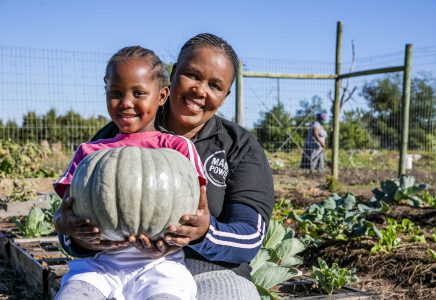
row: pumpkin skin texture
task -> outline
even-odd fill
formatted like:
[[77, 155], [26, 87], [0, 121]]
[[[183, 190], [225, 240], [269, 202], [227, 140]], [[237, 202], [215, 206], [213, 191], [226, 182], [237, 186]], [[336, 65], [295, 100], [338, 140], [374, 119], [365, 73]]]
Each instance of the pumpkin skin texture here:
[[188, 159], [177, 151], [168, 148], [150, 149], [135, 147], [121, 147], [101, 150], [94, 152], [83, 159], [75, 170], [70, 188], [70, 195], [74, 197], [73, 212], [78, 216], [90, 218], [92, 224], [98, 227], [101, 233], [100, 240], [120, 241], [131, 235], [137, 235], [144, 232], [151, 240], [162, 238], [169, 224], [177, 224], [183, 214], [194, 214], [198, 208], [200, 189], [197, 172]]

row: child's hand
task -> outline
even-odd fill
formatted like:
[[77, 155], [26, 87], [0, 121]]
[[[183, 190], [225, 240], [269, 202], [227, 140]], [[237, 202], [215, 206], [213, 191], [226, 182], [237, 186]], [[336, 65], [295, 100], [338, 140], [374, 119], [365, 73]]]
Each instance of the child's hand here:
[[90, 219], [76, 216], [72, 210], [73, 198], [69, 197], [63, 200], [59, 208], [56, 212], [54, 218], [54, 224], [57, 232], [74, 237], [76, 239], [93, 239], [97, 236], [99, 236], [99, 230], [97, 227], [90, 225]]
[[200, 197], [199, 206], [196, 214], [192, 215], [186, 214], [181, 217], [179, 225], [170, 225], [168, 228], [168, 232], [165, 236], [165, 241], [169, 244], [177, 245], [181, 247], [186, 246], [189, 242], [199, 240], [203, 238], [206, 234], [208, 230], [210, 223], [210, 212], [208, 208], [206, 190], [206, 186], [201, 186], [200, 191]]
[[73, 243], [81, 248], [99, 251], [114, 250], [126, 247], [130, 245], [128, 240], [117, 242], [100, 240], [100, 232], [98, 228], [90, 224], [90, 220], [87, 218], [77, 217], [73, 212], [72, 208], [73, 198], [69, 197], [62, 201], [61, 206], [55, 214], [54, 221], [55, 227], [58, 232], [68, 235], [73, 239]]
[[182, 247], [175, 245], [171, 245], [167, 243], [162, 239], [155, 241], [151, 241], [147, 236], [143, 234], [139, 234], [138, 236], [130, 236], [128, 239], [132, 245], [143, 252], [149, 257], [154, 259], [162, 257], [174, 252], [178, 251]]

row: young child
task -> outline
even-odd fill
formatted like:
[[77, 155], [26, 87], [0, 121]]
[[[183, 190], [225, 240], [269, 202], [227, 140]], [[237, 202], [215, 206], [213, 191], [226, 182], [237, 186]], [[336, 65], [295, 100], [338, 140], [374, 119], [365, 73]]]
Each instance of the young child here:
[[[65, 201], [68, 197], [73, 174], [79, 162], [89, 154], [100, 149], [130, 146], [149, 148], [169, 148], [179, 151], [191, 161], [198, 174], [200, 185], [206, 184], [201, 161], [192, 142], [184, 137], [167, 134], [156, 131], [154, 122], [158, 108], [164, 104], [168, 96], [169, 90], [165, 83], [164, 67], [161, 61], [152, 51], [137, 46], [123, 48], [114, 55], [108, 63], [104, 80], [106, 84], [106, 101], [109, 114], [121, 133], [113, 138], [100, 140], [81, 144], [76, 151], [72, 161], [63, 176], [54, 183], [55, 190]], [[62, 277], [62, 286], [72, 284], [76, 281], [83, 281], [97, 288], [105, 299], [196, 299], [196, 283], [184, 264], [184, 255], [182, 250], [159, 258], [153, 258], [136, 247], [131, 245], [121, 250], [111, 250], [97, 253], [93, 257], [73, 260], [69, 263], [70, 271]], [[56, 299], [70, 299], [71, 295], [62, 295], [62, 287]]]

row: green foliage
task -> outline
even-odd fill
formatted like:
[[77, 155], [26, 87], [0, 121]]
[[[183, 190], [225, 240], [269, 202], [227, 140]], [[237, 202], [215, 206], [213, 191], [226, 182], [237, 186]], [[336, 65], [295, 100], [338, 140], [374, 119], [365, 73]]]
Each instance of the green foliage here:
[[9, 202], [22, 202], [30, 200], [34, 200], [36, 197], [36, 195], [33, 189], [32, 185], [24, 181], [13, 180], [13, 187], [11, 193], [7, 195], [7, 198]]
[[372, 247], [371, 249], [371, 253], [383, 252], [387, 253], [392, 251], [394, 249], [399, 246], [401, 240], [398, 236], [398, 226], [397, 222], [393, 219], [392, 218], [388, 218], [388, 222], [389, 224], [386, 229], [382, 230], [380, 230], [381, 236], [377, 244]]
[[354, 269], [340, 268], [337, 263], [333, 263], [330, 268], [325, 261], [318, 257], [318, 267], [313, 266], [312, 269], [311, 277], [316, 280], [318, 287], [328, 294], [331, 295], [337, 289], [341, 288], [350, 283], [358, 281], [358, 279], [355, 274], [356, 270]]
[[[293, 124], [292, 119], [290, 113], [286, 111], [282, 102], [278, 101], [271, 110], [264, 113], [264, 118], [254, 125], [256, 129], [255, 134], [263, 148], [269, 151], [274, 152], [278, 149], [285, 140], [291, 135], [292, 131]], [[302, 139], [298, 135], [294, 135], [293, 138], [299, 141], [299, 144], [302, 145]]]
[[334, 192], [339, 192], [341, 188], [341, 185], [338, 179], [332, 176], [327, 176], [326, 179], [326, 187], [329, 191]]
[[421, 196], [422, 201], [428, 205], [428, 206], [432, 208], [436, 208], [436, 195], [431, 195], [431, 194], [428, 190], [424, 190]]
[[62, 200], [57, 194], [53, 193], [51, 195], [50, 193], [49, 203], [49, 207], [47, 208], [43, 208], [42, 211], [44, 213], [44, 217], [47, 222], [53, 223], [53, 217], [55, 213], [61, 204]]
[[53, 170], [46, 170], [40, 167], [40, 162], [44, 159], [46, 159], [49, 153], [47, 149], [45, 149], [39, 145], [34, 143], [17, 144], [9, 140], [0, 140], [0, 178], [10, 177], [11, 178], [25, 178], [46, 177], [50, 177], [54, 176]]
[[430, 256], [432, 259], [436, 261], [436, 251], [435, 251], [430, 248], [429, 249], [428, 247], [427, 252]]
[[324, 240], [329, 240], [344, 241], [364, 235], [380, 235], [377, 227], [371, 222], [365, 219], [366, 215], [372, 211], [386, 211], [387, 207], [380, 202], [378, 207], [371, 207], [361, 204], [356, 204], [355, 196], [349, 193], [342, 197], [335, 194], [324, 200], [319, 203], [310, 205], [303, 214], [299, 216], [293, 210], [288, 217], [296, 222], [298, 226], [306, 235], [305, 239], [318, 243]]
[[[361, 118], [370, 130], [372, 136], [379, 140], [382, 148], [389, 149], [397, 149], [400, 133], [402, 82], [402, 78], [398, 75], [389, 75], [382, 79], [378, 79], [368, 83], [363, 87], [360, 95], [366, 99], [370, 108]], [[410, 110], [409, 139], [409, 149], [427, 149], [434, 144], [436, 121], [432, 114], [422, 113], [434, 111], [434, 100], [436, 97], [436, 82], [434, 78], [426, 74], [422, 74], [412, 78], [410, 100], [411, 106]]]
[[270, 223], [267, 234], [266, 234], [261, 248], [254, 259], [250, 263], [252, 270], [251, 274], [253, 281], [257, 287], [259, 292], [262, 297], [269, 297], [273, 299], [278, 298], [270, 288], [297, 275], [298, 271], [293, 266], [302, 264], [303, 260], [295, 254], [302, 252], [305, 248], [304, 244], [298, 239], [294, 237], [294, 233], [292, 229], [286, 228], [277, 221], [272, 220]]
[[28, 216], [25, 217], [23, 221], [17, 218], [14, 219], [15, 224], [23, 237], [29, 237], [27, 238], [38, 237], [48, 235], [53, 232], [54, 228], [51, 222], [46, 221], [44, 212], [40, 208], [32, 207], [29, 212]]
[[426, 241], [425, 236], [419, 225], [414, 224], [410, 219], [405, 218], [401, 220], [401, 224], [397, 225], [400, 232], [406, 233], [411, 236], [410, 240], [411, 242], [415, 242], [426, 243]]
[[0, 136], [7, 137], [11, 137], [15, 143], [34, 142], [45, 140], [51, 143], [59, 143], [63, 145], [67, 145], [68, 148], [75, 149], [79, 144], [92, 138], [96, 131], [108, 123], [108, 119], [102, 116], [85, 118], [79, 114], [71, 110], [64, 115], [58, 115], [55, 109], [51, 109], [44, 115], [38, 115], [34, 112], [29, 112], [23, 116], [23, 124], [20, 128], [15, 122], [7, 122], [4, 126], [0, 126]]
[[291, 211], [292, 210], [292, 206], [289, 199], [283, 198], [282, 198], [275, 202], [273, 210], [272, 219], [281, 223], [283, 223], [284, 222]]
[[340, 135], [339, 139], [340, 143], [340, 149], [345, 150], [363, 149], [370, 147], [375, 147], [375, 141], [371, 137], [369, 133], [362, 120], [364, 113], [359, 110], [354, 111], [343, 112], [344, 117], [341, 122], [340, 129]]
[[[380, 183], [381, 189], [376, 188], [372, 190], [374, 196], [371, 200], [372, 202], [383, 201], [387, 203], [405, 203], [408, 205], [415, 207], [422, 207], [426, 205], [426, 202], [422, 199], [424, 190], [425, 192], [428, 188], [428, 185], [424, 184], [415, 185], [415, 177], [406, 175], [401, 175], [399, 180], [385, 180]], [[433, 200], [429, 200], [428, 194], [425, 194], [426, 200], [432, 203]]]

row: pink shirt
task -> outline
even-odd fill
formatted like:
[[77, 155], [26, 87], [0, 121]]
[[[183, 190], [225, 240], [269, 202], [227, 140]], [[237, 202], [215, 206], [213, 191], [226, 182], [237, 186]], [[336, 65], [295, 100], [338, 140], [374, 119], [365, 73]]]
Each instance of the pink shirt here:
[[127, 146], [149, 148], [168, 148], [176, 150], [187, 157], [191, 162], [198, 174], [200, 185], [205, 185], [207, 181], [204, 173], [203, 172], [203, 166], [193, 143], [188, 139], [184, 137], [162, 133], [158, 131], [152, 132], [144, 132], [128, 134], [117, 134], [114, 138], [106, 139], [102, 139], [94, 142], [84, 143], [81, 144], [76, 151], [72, 160], [66, 171], [53, 185], [57, 194], [62, 198], [65, 192], [66, 187], [71, 184], [73, 175], [80, 161], [90, 154], [101, 149], [114, 148]]

